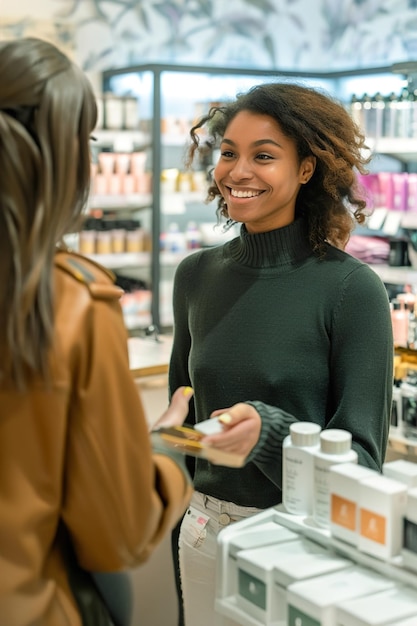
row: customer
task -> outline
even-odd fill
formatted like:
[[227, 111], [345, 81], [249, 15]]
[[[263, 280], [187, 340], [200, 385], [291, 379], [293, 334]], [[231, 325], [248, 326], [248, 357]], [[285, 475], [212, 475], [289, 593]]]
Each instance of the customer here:
[[176, 272], [174, 291], [175, 336], [169, 374], [171, 391], [184, 382], [194, 387], [194, 414], [189, 417], [197, 422], [227, 412], [224, 432], [205, 439], [222, 450], [244, 454], [247, 460], [241, 469], [232, 469], [196, 459], [193, 499], [182, 523], [179, 542], [180, 564], [186, 626], [211, 626], [225, 622], [214, 612], [215, 592], [216, 537], [223, 525], [282, 502], [282, 444], [291, 424], [299, 420], [316, 422], [323, 428], [349, 429], [361, 464], [380, 470], [387, 445], [393, 378], [393, 343], [388, 298], [383, 283], [368, 266], [342, 251], [355, 224], [365, 221], [365, 204], [356, 185], [356, 172], [365, 172], [364, 139], [341, 104], [319, 91], [296, 84], [272, 83], [256, 86], [224, 107], [214, 107], [192, 130], [191, 162], [205, 129], [220, 152], [208, 198], [219, 198], [219, 212], [231, 222], [241, 222], [240, 236], [218, 247], [201, 250], [183, 260]]
[[[0, 43], [0, 280], [2, 287], [0, 298], [0, 626], [81, 626], [82, 603], [78, 606], [69, 585], [71, 555], [73, 550], [81, 567], [93, 571], [117, 571], [141, 564], [181, 517], [193, 491], [185, 468], [164, 454], [152, 454], [143, 407], [129, 369], [126, 335], [119, 300], [120, 292], [109, 273], [91, 261], [57, 248], [57, 243], [77, 225], [87, 200], [90, 181], [89, 135], [96, 123], [96, 106], [92, 90], [83, 73], [54, 46], [34, 38]], [[183, 423], [193, 390], [182, 386], [173, 395], [172, 404], [158, 423]], [[93, 624], [103, 624], [91, 616], [101, 608], [88, 596], [83, 596], [89, 607], [83, 615]], [[75, 584], [84, 585], [85, 577], [78, 569]]]

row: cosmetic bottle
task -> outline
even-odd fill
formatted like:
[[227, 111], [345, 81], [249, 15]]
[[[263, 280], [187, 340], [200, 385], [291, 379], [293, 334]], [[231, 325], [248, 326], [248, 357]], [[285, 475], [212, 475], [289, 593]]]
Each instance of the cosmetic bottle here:
[[318, 424], [310, 422], [297, 422], [290, 425], [290, 434], [283, 440], [283, 473], [282, 477], [283, 503], [287, 511], [292, 514], [305, 516], [313, 514], [313, 452], [319, 449], [320, 443], [319, 439], [321, 428]]
[[314, 488], [313, 517], [317, 525], [324, 528], [329, 528], [330, 524], [330, 467], [335, 464], [342, 463], [358, 463], [358, 454], [351, 448], [352, 440], [352, 436], [350, 432], [342, 429], [325, 429], [320, 434], [320, 449], [314, 452], [313, 470]]
[[393, 332], [394, 344], [399, 346], [406, 347], [408, 342], [408, 331], [409, 313], [402, 302], [397, 299], [393, 299], [391, 302], [391, 317]]

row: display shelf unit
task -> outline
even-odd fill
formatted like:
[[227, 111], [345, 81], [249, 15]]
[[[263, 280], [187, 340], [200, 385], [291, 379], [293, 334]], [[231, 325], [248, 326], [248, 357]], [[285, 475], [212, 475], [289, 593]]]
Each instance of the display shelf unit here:
[[417, 285], [417, 268], [397, 266], [399, 267], [390, 266], [385, 264], [373, 264], [369, 266], [380, 276], [381, 280], [385, 283], [400, 285], [406, 284]]
[[152, 198], [151, 194], [141, 194], [127, 194], [126, 195], [118, 194], [113, 195], [109, 194], [92, 194], [89, 201], [89, 209], [101, 209], [105, 211], [116, 211], [127, 210], [131, 211], [133, 210], [137, 211], [148, 208], [152, 203]]
[[376, 139], [372, 138], [367, 138], [367, 144], [373, 155], [381, 154], [382, 155], [389, 156], [405, 164], [417, 162], [417, 143], [415, 138], [409, 138], [381, 137]]
[[[161, 330], [171, 330], [172, 319], [161, 314], [161, 300], [160, 287], [161, 281], [173, 281], [172, 265], [165, 266], [166, 257], [162, 255], [160, 248], [160, 235], [169, 220], [174, 221], [181, 211], [186, 217], [189, 210], [188, 205], [194, 205], [193, 217], [205, 222], [216, 222], [215, 209], [204, 205], [204, 194], [200, 193], [194, 198], [178, 195], [173, 199], [167, 198], [162, 180], [163, 171], [167, 168], [181, 168], [189, 138], [188, 132], [194, 121], [206, 112], [211, 104], [234, 98], [237, 93], [261, 82], [294, 80], [312, 86], [322, 88], [348, 104], [349, 85], [353, 78], [380, 77], [392, 76], [392, 66], [332, 72], [306, 72], [256, 69], [248, 68], [200, 66], [151, 63], [108, 70], [102, 74], [102, 85], [103, 93], [111, 92], [119, 96], [135, 96], [138, 100], [138, 131], [122, 131], [119, 138], [116, 131], [104, 131], [96, 133], [101, 142], [113, 142], [113, 146], [126, 146], [130, 138], [131, 146], [140, 144], [146, 147], [152, 179], [151, 196], [145, 200], [151, 205], [151, 225], [152, 249], [150, 257], [150, 279], [152, 291], [152, 323]], [[411, 142], [394, 142], [370, 141], [372, 151], [378, 151], [408, 162], [417, 158], [417, 151]], [[177, 213], [169, 210], [170, 205], [177, 208]], [[205, 163], [206, 173], [212, 163]]]
[[242, 626], [260, 626], [265, 623], [264, 619], [257, 619], [237, 604], [237, 591], [229, 589], [230, 560], [229, 555], [230, 545], [241, 532], [255, 531], [258, 526], [260, 529], [268, 523], [283, 527], [318, 544], [331, 553], [347, 559], [353, 563], [375, 572], [398, 583], [417, 589], [417, 574], [403, 566], [401, 555], [385, 561], [359, 551], [356, 547], [332, 537], [329, 530], [318, 527], [311, 518], [294, 515], [287, 512], [282, 504], [270, 508], [224, 529], [219, 538], [218, 558], [219, 562], [219, 572], [216, 597], [216, 610], [221, 614], [233, 620], [237, 620]]

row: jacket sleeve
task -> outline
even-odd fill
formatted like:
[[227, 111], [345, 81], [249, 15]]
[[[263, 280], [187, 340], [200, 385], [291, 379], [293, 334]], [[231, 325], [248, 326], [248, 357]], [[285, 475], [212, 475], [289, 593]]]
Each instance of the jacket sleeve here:
[[70, 331], [74, 336], [74, 347], [70, 358], [73, 378], [73, 396], [68, 408], [69, 412], [63, 510], [63, 517], [71, 535], [80, 564], [86, 569], [94, 571], [116, 571], [135, 566], [148, 558], [154, 548], [176, 523], [186, 509], [192, 490], [188, 477], [174, 460], [162, 454], [152, 454], [150, 438], [142, 404], [129, 369], [126, 335], [120, 304], [117, 299], [88, 294], [88, 303], [83, 314], [78, 317]]

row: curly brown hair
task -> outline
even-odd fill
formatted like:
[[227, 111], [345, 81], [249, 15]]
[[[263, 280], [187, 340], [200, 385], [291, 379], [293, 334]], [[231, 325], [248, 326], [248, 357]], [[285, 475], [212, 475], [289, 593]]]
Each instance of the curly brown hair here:
[[[256, 85], [247, 92], [238, 95], [235, 100], [222, 106], [214, 106], [190, 130], [192, 142], [188, 151], [187, 162], [190, 167], [197, 152], [203, 149], [207, 150], [207, 145], [217, 147], [231, 121], [240, 111], [247, 111], [272, 117], [286, 136], [295, 142], [299, 162], [312, 154], [316, 160], [315, 171], [308, 183], [302, 186], [296, 201], [296, 218], [303, 216], [307, 220], [310, 240], [315, 252], [321, 256], [325, 254], [326, 242], [342, 249], [346, 246], [355, 223], [362, 224], [366, 218], [366, 201], [357, 180], [357, 173], [365, 174], [370, 157], [366, 156], [364, 135], [341, 103], [327, 94], [317, 89], [293, 83], [274, 82]], [[227, 206], [214, 180], [209, 186], [207, 200], [211, 201], [218, 197], [217, 216], [228, 218]], [[208, 137], [202, 143], [203, 131], [207, 131]]]

